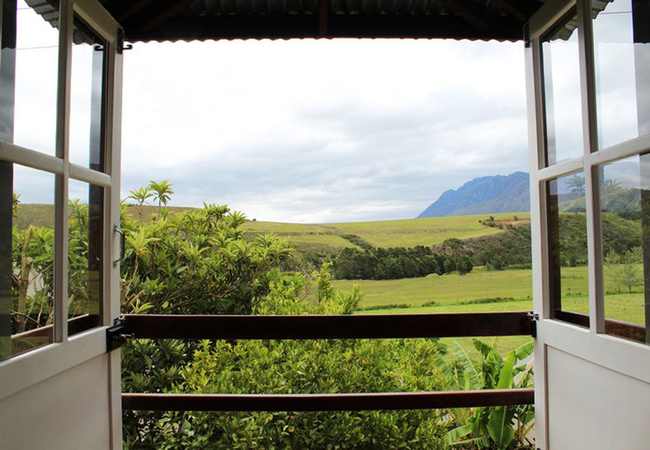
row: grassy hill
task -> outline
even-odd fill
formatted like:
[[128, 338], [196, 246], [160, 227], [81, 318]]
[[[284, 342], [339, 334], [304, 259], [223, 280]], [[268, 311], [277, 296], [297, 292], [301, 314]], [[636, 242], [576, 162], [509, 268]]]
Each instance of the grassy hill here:
[[[489, 235], [501, 232], [499, 228], [486, 226], [478, 221], [486, 219], [486, 215], [465, 216], [362, 222], [319, 224], [297, 224], [256, 221], [245, 223], [244, 228], [252, 232], [259, 233], [272, 232], [278, 235], [288, 237], [291, 242], [300, 245], [321, 245], [333, 247], [356, 247], [342, 236], [349, 235], [354, 235], [376, 247], [414, 247], [419, 245], [428, 246], [440, 243], [450, 238], [464, 239]], [[496, 221], [512, 221], [515, 215], [511, 213], [493, 214]], [[523, 221], [529, 219], [529, 215], [520, 213], [516, 216]]]
[[[344, 236], [353, 235], [376, 247], [414, 247], [419, 245], [428, 246], [440, 243], [450, 238], [467, 239], [500, 233], [500, 229], [482, 224], [478, 220], [485, 220], [487, 215], [478, 215], [400, 220], [324, 224], [302, 224], [260, 221], [249, 221], [242, 228], [252, 233], [273, 233], [287, 238], [300, 247], [328, 247], [335, 248], [358, 247]], [[29, 224], [52, 227], [54, 215], [53, 205], [31, 204], [20, 204], [16, 225], [21, 229], [26, 228]], [[157, 206], [129, 206], [129, 214], [135, 219], [142, 217], [142, 221], [148, 221], [157, 210]], [[512, 221], [515, 215], [511, 213], [493, 214], [496, 221]], [[173, 214], [189, 209], [188, 207], [167, 207]], [[530, 219], [528, 214], [520, 213], [516, 214], [521, 221]]]

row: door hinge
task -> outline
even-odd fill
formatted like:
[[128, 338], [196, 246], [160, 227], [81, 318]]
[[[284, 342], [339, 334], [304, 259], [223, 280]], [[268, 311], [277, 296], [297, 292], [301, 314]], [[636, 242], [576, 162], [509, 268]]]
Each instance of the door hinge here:
[[530, 333], [533, 338], [537, 338], [537, 324], [539, 321], [539, 314], [537, 313], [532, 312], [528, 312], [527, 316], [530, 323]]
[[121, 54], [126, 50], [130, 50], [133, 48], [132, 44], [124, 44], [125, 40], [125, 36], [124, 31], [122, 28], [118, 29], [116, 45], [118, 45], [116, 49], [117, 53]]
[[114, 325], [106, 329], [106, 333], [107, 353], [119, 348], [129, 339], [134, 337], [134, 335], [125, 333], [125, 326], [123, 317], [119, 317], [114, 320]]

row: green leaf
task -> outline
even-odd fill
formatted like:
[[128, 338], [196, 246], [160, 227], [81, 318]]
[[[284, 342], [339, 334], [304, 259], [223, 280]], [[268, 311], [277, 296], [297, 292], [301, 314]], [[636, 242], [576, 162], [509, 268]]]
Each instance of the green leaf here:
[[[503, 449], [507, 447], [514, 437], [514, 429], [512, 426], [512, 421], [514, 417], [515, 407], [507, 407], [501, 406], [493, 409], [490, 413], [488, 423], [488, 430], [489, 434], [499, 449]], [[507, 355], [502, 368], [496, 388], [499, 389], [506, 389], [511, 387], [513, 382], [513, 369], [516, 362], [515, 352], [513, 351]]]
[[471, 424], [470, 424], [455, 428], [451, 430], [445, 435], [445, 439], [451, 444], [455, 444], [459, 442], [462, 438], [468, 435], [472, 430]]
[[471, 389], [480, 389], [482, 388], [479, 375], [477, 370], [472, 361], [463, 347], [456, 341], [453, 342], [456, 347], [456, 354], [461, 362], [464, 370], [465, 375], [471, 383]]

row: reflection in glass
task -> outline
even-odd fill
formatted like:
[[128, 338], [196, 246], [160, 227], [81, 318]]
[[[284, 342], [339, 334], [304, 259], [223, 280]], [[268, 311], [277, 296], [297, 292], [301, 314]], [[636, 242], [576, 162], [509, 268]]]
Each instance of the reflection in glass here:
[[589, 292], [587, 262], [587, 240], [585, 206], [585, 181], [583, 172], [552, 180], [547, 183], [547, 201], [550, 275], [549, 284], [551, 303], [551, 312], [553, 318], [570, 322], [585, 326], [589, 326]]
[[643, 342], [649, 342], [646, 332], [650, 315], [648, 310], [650, 296], [650, 155], [642, 155], [625, 159], [602, 167], [600, 173], [600, 188], [602, 219], [602, 239], [604, 259], [605, 289], [605, 332]]
[[53, 272], [54, 250], [54, 208], [53, 204], [54, 176], [47, 173], [0, 161], [0, 360], [23, 353], [53, 342], [54, 299]]
[[[13, 142], [24, 147], [49, 154], [54, 156], [56, 149], [56, 114], [58, 59], [58, 30], [51, 25], [58, 22], [58, 12], [52, 5], [58, 4], [56, 1], [45, 3], [40, 11], [45, 15], [38, 14], [22, 0], [17, 3], [16, 21], [15, 80], [15, 110]], [[3, 77], [1, 97], [3, 105], [11, 97], [12, 84], [5, 84], [6, 76]], [[11, 58], [10, 50], [3, 48], [2, 61], [7, 57]], [[10, 141], [6, 133], [11, 130], [4, 130], [0, 139]], [[11, 115], [10, 111], [5, 111], [2, 118], [4, 123], [5, 115]], [[9, 70], [5, 64], [2, 71]]]
[[68, 296], [68, 334], [72, 335], [101, 324], [102, 289], [103, 235], [103, 188], [70, 179], [69, 185], [70, 199], [69, 205]]
[[546, 150], [547, 166], [572, 158], [581, 157], [583, 150], [581, 100], [577, 19], [574, 12], [569, 17], [565, 19], [542, 39], [544, 90], [547, 146]]
[[618, 0], [608, 1], [596, 0], [592, 2], [596, 75], [597, 107], [599, 142], [599, 148], [605, 148], [650, 132], [650, 79], [648, 75], [650, 68], [650, 21], [647, 14], [640, 14], [641, 2], [632, 2], [632, 0]]
[[105, 54], [106, 43], [79, 19], [75, 18], [75, 28], [73, 33], [71, 103], [70, 132], [70, 161], [74, 163], [88, 167], [94, 170], [103, 171], [102, 132], [102, 112]]

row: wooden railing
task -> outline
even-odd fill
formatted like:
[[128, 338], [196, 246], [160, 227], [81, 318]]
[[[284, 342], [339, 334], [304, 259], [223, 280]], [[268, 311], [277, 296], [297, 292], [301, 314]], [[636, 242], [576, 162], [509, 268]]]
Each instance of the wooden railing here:
[[[373, 315], [315, 316], [202, 316], [180, 315], [128, 315], [123, 317], [121, 333], [138, 339], [340, 339], [429, 338], [475, 336], [502, 336], [531, 335], [533, 327], [528, 311], [496, 313]], [[401, 410], [534, 404], [534, 389], [507, 389], [502, 390], [423, 392], [399, 393], [309, 394], [272, 395], [260, 394], [154, 394], [138, 393], [122, 394], [122, 409], [127, 410], [210, 411], [325, 411], [348, 410]]]

